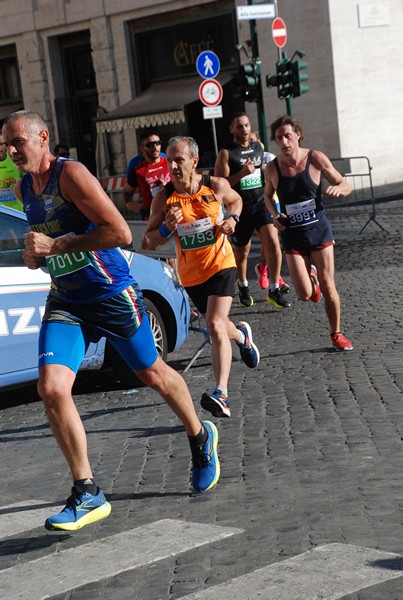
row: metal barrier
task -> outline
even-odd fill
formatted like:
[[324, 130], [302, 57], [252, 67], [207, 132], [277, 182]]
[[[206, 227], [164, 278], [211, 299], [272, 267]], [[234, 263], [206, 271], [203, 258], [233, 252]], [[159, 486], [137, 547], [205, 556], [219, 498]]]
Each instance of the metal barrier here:
[[135, 214], [126, 208], [125, 202], [123, 200], [122, 195], [123, 187], [126, 181], [126, 175], [115, 175], [104, 178], [100, 178], [99, 181], [105, 191], [123, 216], [128, 221], [134, 220], [135, 221], [140, 220], [140, 215]]
[[[348, 181], [352, 189], [351, 194], [345, 198], [340, 198], [340, 201], [334, 199], [323, 198], [323, 202], [327, 212], [338, 210], [347, 212], [363, 218], [368, 217], [360, 231], [361, 234], [372, 220], [381, 230], [385, 231], [384, 227], [376, 220], [376, 199], [374, 193], [371, 173], [372, 169], [368, 157], [364, 156], [355, 156], [357, 157], [333, 158], [330, 159], [333, 165]], [[371, 212], [368, 215], [368, 204], [371, 208]]]

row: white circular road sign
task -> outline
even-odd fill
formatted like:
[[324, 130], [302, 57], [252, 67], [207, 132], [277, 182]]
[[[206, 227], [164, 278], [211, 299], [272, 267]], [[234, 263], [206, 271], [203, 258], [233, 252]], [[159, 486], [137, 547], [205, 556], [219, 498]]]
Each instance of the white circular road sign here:
[[223, 90], [221, 84], [217, 80], [213, 79], [205, 79], [201, 84], [199, 88], [199, 96], [201, 101], [207, 106], [214, 106], [219, 105], [223, 97]]

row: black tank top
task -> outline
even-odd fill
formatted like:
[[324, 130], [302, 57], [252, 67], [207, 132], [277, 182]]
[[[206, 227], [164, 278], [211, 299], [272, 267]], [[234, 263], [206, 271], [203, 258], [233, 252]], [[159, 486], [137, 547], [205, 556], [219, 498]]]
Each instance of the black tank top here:
[[278, 179], [277, 194], [280, 204], [281, 212], [285, 214], [289, 217], [289, 225], [291, 228], [304, 227], [312, 227], [322, 216], [324, 211], [321, 196], [321, 184], [316, 184], [312, 179], [309, 171], [309, 167], [311, 163], [312, 149], [308, 153], [306, 164], [304, 171], [294, 176], [286, 176], [282, 175], [277, 157], [273, 162], [278, 174]]
[[309, 150], [307, 159], [304, 171], [294, 176], [285, 176], [281, 173], [277, 156], [273, 162], [278, 174], [278, 181], [277, 194], [282, 211], [285, 212], [285, 205], [308, 200], [315, 199], [316, 211], [323, 210], [321, 195], [321, 185], [316, 184], [312, 179], [309, 171], [309, 167], [311, 163], [312, 150]]
[[263, 149], [259, 141], [251, 141], [248, 148], [243, 148], [234, 143], [228, 149], [230, 175], [234, 175], [240, 171], [245, 163], [249, 158], [254, 160], [255, 168], [255, 173], [241, 179], [237, 184], [232, 188], [239, 193], [244, 203], [249, 204], [256, 202], [264, 197], [263, 161]]

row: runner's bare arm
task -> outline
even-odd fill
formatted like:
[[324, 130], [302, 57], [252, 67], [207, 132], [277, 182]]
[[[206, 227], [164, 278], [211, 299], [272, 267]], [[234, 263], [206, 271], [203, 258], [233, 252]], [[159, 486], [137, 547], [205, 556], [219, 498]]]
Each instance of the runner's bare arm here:
[[[228, 181], [221, 177], [211, 177], [211, 183], [212, 187], [217, 196], [225, 205], [227, 209], [228, 215], [236, 214], [239, 217], [242, 211], [242, 199], [236, 191], [232, 189]], [[226, 235], [233, 235], [237, 221], [232, 217], [228, 217], [216, 224], [219, 230]]]
[[218, 155], [215, 163], [214, 172], [214, 177], [222, 177], [226, 179], [229, 183], [231, 187], [237, 184], [243, 177], [248, 175], [254, 172], [255, 168], [253, 160], [246, 161], [242, 168], [236, 173], [230, 176], [229, 159], [229, 154], [227, 149], [221, 149]]
[[64, 198], [73, 203], [96, 227], [83, 234], [53, 238], [37, 232], [31, 232], [25, 235], [26, 251], [32, 256], [45, 256], [69, 252], [101, 250], [130, 244], [132, 239], [130, 228], [111, 200], [104, 191], [96, 178], [80, 162], [65, 162], [60, 178], [60, 188]]
[[273, 178], [275, 174], [275, 169], [270, 163], [265, 166], [265, 201], [267, 208], [274, 217], [279, 217], [278, 212], [273, 198], [275, 193], [276, 189], [274, 185]]
[[166, 200], [167, 198], [165, 189], [163, 188], [155, 195], [152, 201], [149, 219], [147, 229], [142, 241], [142, 248], [153, 250], [169, 241], [170, 237], [169, 233], [175, 229], [170, 223], [169, 232], [168, 234], [165, 230], [166, 237], [162, 236], [159, 230], [164, 223], [167, 225], [165, 221], [166, 215]]
[[268, 163], [265, 168], [265, 201], [267, 208], [274, 218], [273, 223], [276, 229], [280, 231], [284, 230], [285, 226], [280, 222], [280, 217], [286, 218], [286, 215], [279, 213], [276, 204], [274, 200], [274, 195], [276, 191], [276, 187], [278, 178], [277, 173], [273, 164]]
[[127, 209], [136, 214], [140, 212], [140, 196], [138, 187], [133, 187], [126, 181], [123, 187], [122, 195], [122, 199]]
[[318, 169], [330, 185], [324, 191], [324, 196], [331, 197], [348, 196], [352, 191], [350, 186], [340, 172], [335, 169], [330, 160], [323, 152], [317, 151], [313, 151], [311, 161], [312, 165]]

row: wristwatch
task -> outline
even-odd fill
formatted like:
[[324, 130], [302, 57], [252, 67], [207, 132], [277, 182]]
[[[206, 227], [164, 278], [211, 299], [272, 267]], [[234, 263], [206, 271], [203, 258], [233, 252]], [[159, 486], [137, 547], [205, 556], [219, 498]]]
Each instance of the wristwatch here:
[[234, 222], [239, 223], [239, 216], [237, 214], [233, 213], [229, 215], [228, 215], [227, 219], [231, 218], [231, 217], [236, 221]]

